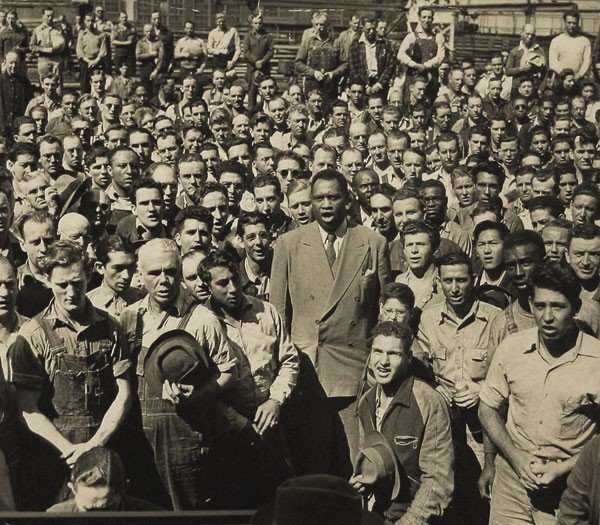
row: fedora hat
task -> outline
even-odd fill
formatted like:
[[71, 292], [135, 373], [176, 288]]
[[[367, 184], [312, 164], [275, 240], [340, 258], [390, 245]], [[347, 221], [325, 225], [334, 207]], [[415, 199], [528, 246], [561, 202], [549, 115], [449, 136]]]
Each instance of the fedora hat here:
[[375, 430], [371, 430], [365, 436], [363, 446], [357, 455], [355, 462], [355, 475], [362, 475], [362, 482], [366, 485], [373, 486], [377, 486], [378, 490], [385, 491], [387, 496], [392, 500], [398, 496], [401, 486], [401, 480], [396, 456], [391, 446], [385, 437], [379, 432]]
[[144, 372], [149, 388], [156, 392], [162, 392], [162, 386], [165, 380], [174, 383], [186, 384], [200, 387], [211, 375], [206, 361], [202, 360], [203, 351], [199, 342], [187, 331], [180, 329], [165, 331], [150, 345], [144, 364]]
[[302, 476], [290, 479], [281, 484], [276, 492], [275, 502], [264, 507], [257, 512], [251, 520], [251, 525], [383, 525], [383, 519], [373, 513], [362, 508], [362, 497], [346, 480], [327, 474], [316, 474]]
[[56, 186], [59, 193], [59, 202], [60, 210], [59, 215], [61, 216], [78, 206], [82, 196], [90, 190], [93, 182], [91, 178], [87, 178], [82, 181], [67, 175], [63, 175], [57, 179]]

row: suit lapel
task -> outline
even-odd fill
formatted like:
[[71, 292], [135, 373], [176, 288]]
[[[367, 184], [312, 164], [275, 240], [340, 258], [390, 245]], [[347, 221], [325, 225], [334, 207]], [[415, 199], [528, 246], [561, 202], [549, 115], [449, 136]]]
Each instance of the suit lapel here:
[[[339, 265], [328, 302], [323, 317], [336, 305], [347, 290], [359, 272], [368, 249], [368, 245], [358, 231], [356, 227], [349, 226], [344, 240], [339, 258]], [[326, 255], [325, 262], [327, 263]]]
[[326, 291], [331, 289], [334, 281], [333, 275], [326, 255], [319, 228], [316, 222], [306, 226], [306, 232], [300, 241], [302, 245], [303, 260], [300, 266], [306, 274], [308, 279], [317, 281], [320, 288]]

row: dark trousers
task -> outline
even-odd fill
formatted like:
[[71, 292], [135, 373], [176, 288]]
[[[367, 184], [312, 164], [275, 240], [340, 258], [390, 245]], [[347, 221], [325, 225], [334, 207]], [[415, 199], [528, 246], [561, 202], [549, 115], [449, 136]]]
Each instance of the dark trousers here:
[[254, 430], [250, 424], [238, 435], [226, 435], [216, 438], [215, 443], [216, 472], [218, 479], [218, 492], [215, 502], [215, 507], [225, 509], [242, 509], [260, 507], [274, 500], [277, 487], [295, 474], [291, 463], [287, 445], [282, 429], [278, 426], [269, 429], [260, 437]]
[[[327, 473], [340, 476], [348, 479], [352, 473], [351, 450], [358, 446], [358, 417], [354, 416], [354, 398], [332, 398], [328, 399], [320, 383], [310, 358], [301, 352], [300, 357], [300, 369], [297, 385], [292, 395], [282, 408], [282, 423], [292, 458], [293, 464], [298, 475], [321, 473]], [[349, 437], [353, 444], [349, 446]]]
[[120, 67], [124, 63], [128, 64], [130, 76], [135, 76], [135, 53], [133, 49], [116, 49], [114, 53], [113, 59], [115, 75], [118, 76]]

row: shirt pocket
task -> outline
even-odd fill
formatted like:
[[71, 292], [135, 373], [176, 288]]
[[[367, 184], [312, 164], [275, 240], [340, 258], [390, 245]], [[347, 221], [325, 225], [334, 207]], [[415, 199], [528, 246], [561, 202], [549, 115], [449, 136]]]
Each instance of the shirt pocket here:
[[471, 351], [470, 368], [469, 373], [472, 381], [477, 382], [482, 381], [485, 377], [487, 373], [488, 365], [488, 348], [476, 348]]
[[562, 400], [561, 403], [560, 428], [559, 433], [561, 439], [567, 439], [571, 440], [580, 439], [582, 434], [597, 420], [598, 412], [598, 405], [584, 395], [578, 398]]
[[436, 376], [442, 375], [446, 367], [447, 357], [447, 347], [437, 346], [431, 347], [431, 354], [433, 369]]

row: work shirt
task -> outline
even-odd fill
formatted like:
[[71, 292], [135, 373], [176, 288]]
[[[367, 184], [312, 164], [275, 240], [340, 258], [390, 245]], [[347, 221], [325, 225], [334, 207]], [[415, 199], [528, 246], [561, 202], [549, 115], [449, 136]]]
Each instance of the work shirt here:
[[107, 38], [105, 34], [87, 29], [79, 32], [77, 41], [76, 52], [77, 56], [81, 61], [85, 58], [89, 60], [93, 60], [104, 57], [107, 53]]
[[87, 297], [95, 307], [106, 311], [111, 315], [118, 319], [126, 307], [142, 298], [146, 294], [135, 288], [130, 287], [123, 293], [118, 295], [103, 281], [100, 286], [88, 292]]
[[[117, 321], [106, 313], [95, 308], [90, 302], [86, 301], [84, 317], [80, 328], [75, 327], [69, 319], [57, 308], [54, 300], [40, 315], [51, 323], [53, 330], [64, 343], [68, 355], [87, 356], [92, 350], [92, 342], [108, 338], [113, 343], [108, 354], [112, 367], [113, 376], [117, 378], [125, 376], [130, 368], [128, 345], [120, 326]], [[34, 318], [23, 325], [19, 332], [19, 337], [9, 352], [10, 377], [13, 382], [20, 386], [36, 390], [42, 390], [48, 378], [54, 376], [56, 359], [52, 354], [50, 344], [38, 320]]]
[[298, 352], [292, 343], [280, 316], [272, 304], [244, 294], [240, 320], [234, 319], [225, 313], [209, 299], [208, 307], [216, 314], [231, 345], [233, 354], [237, 357], [238, 379], [227, 396], [234, 408], [248, 417], [253, 417], [257, 408], [268, 399], [272, 399], [282, 404], [288, 399], [296, 384], [299, 364]]
[[532, 328], [507, 337], [498, 347], [490, 365], [487, 377], [480, 392], [480, 400], [493, 409], [502, 410], [508, 404], [508, 413], [506, 429], [515, 446], [542, 458], [555, 459], [567, 459], [578, 453], [598, 433], [600, 389], [600, 341], [580, 331], [574, 347], [557, 359], [549, 361], [541, 347], [537, 328]]
[[[206, 354], [219, 368], [223, 372], [230, 370], [234, 366], [231, 362], [233, 355], [224, 333], [216, 316], [204, 306], [198, 305], [195, 309], [186, 325], [185, 330], [193, 336], [200, 343], [200, 347]], [[182, 317], [186, 314], [195, 300], [185, 292], [179, 292], [177, 297], [167, 312], [154, 312], [150, 309], [148, 296], [129, 306], [126, 310], [141, 314], [142, 325], [141, 334], [141, 346], [148, 349], [160, 335], [166, 331], [177, 329]], [[136, 375], [144, 376], [144, 358], [138, 358], [136, 369]], [[200, 360], [204, 360], [204, 356], [199, 356]]]
[[492, 357], [497, 346], [502, 340], [505, 334], [498, 325], [491, 323], [494, 318], [505, 316], [501, 309], [486, 303], [476, 300], [468, 314], [462, 319], [456, 317], [445, 301], [425, 308], [421, 316], [417, 340], [432, 364], [440, 392], [450, 401], [456, 393], [455, 383], [462, 381], [469, 381], [481, 384], [485, 378]]
[[202, 39], [197, 37], [184, 36], [176, 42], [174, 53], [175, 58], [180, 60], [180, 66], [189, 69], [194, 69], [199, 67], [204, 59], [206, 52], [205, 44]]
[[50, 53], [37, 51], [41, 58], [58, 59], [65, 48], [66, 42], [63, 32], [53, 26], [43, 23], [36, 27], [33, 31], [30, 42], [30, 47], [36, 46], [44, 48], [52, 48]]
[[209, 32], [207, 42], [207, 50], [209, 55], [213, 55], [222, 56], [235, 63], [238, 59], [241, 53], [241, 41], [237, 29], [232, 27], [228, 28], [224, 31], [217, 27]]

